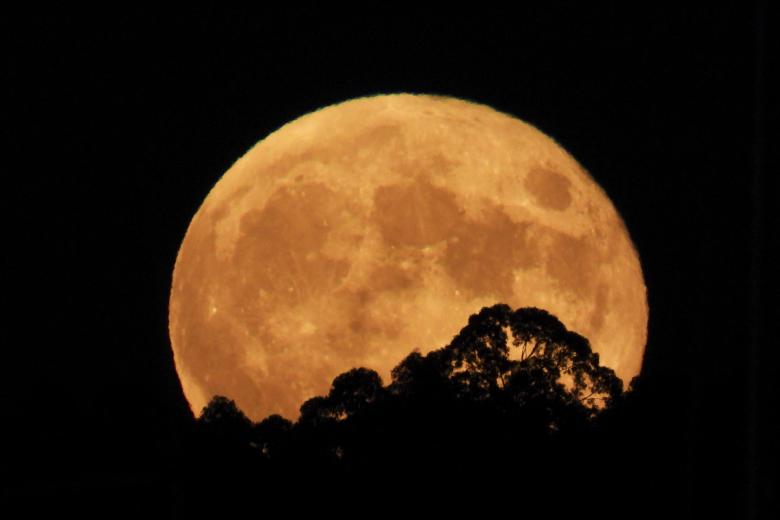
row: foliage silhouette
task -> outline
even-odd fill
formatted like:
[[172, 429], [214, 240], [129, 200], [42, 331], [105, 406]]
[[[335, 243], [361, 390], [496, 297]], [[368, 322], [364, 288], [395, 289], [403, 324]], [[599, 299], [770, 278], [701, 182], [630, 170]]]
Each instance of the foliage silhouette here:
[[228, 466], [248, 466], [259, 459], [260, 454], [253, 450], [253, 434], [254, 426], [251, 421], [237, 406], [234, 401], [224, 396], [213, 396], [209, 403], [204, 407], [201, 414], [196, 423], [199, 441], [204, 452], [204, 462], [214, 471], [221, 471], [217, 468]]
[[328, 398], [334, 414], [341, 419], [355, 415], [382, 397], [384, 389], [381, 377], [373, 370], [362, 368], [356, 368], [335, 377]]
[[266, 418], [254, 426], [252, 436], [251, 446], [259, 450], [264, 457], [271, 458], [281, 458], [285, 456], [290, 448], [289, 436], [294, 424], [277, 413]]
[[[524, 308], [513, 311], [505, 303], [484, 308], [477, 314], [470, 317], [468, 325], [462, 329], [449, 345], [424, 357], [417, 353], [410, 355], [394, 370], [391, 391], [401, 394], [415, 393], [423, 382], [431, 390], [435, 387], [441, 392], [451, 392], [458, 398], [478, 401], [494, 399], [498, 402], [510, 397], [514, 404], [521, 406], [542, 400], [552, 404], [580, 408], [580, 412], [593, 417], [599, 408], [609, 405], [622, 394], [622, 383], [610, 368], [600, 366], [598, 354], [592, 351], [586, 338], [568, 330], [557, 318], [545, 311], [534, 308]], [[510, 350], [514, 350], [517, 360], [510, 357]]]
[[316, 425], [341, 420], [352, 416], [369, 406], [383, 396], [384, 390], [381, 378], [375, 371], [361, 367], [353, 369], [336, 377], [333, 382], [328, 397], [315, 397], [308, 400], [301, 406], [301, 417], [298, 422]]
[[[229, 398], [216, 396], [204, 410], [197, 424], [212, 442], [235, 445], [238, 449], [217, 451], [218, 456], [242, 459], [235, 467], [252, 468], [274, 480], [287, 476], [296, 482], [309, 477], [314, 488], [346, 479], [354, 489], [384, 485], [426, 485], [433, 480], [444, 483], [452, 490], [482, 488], [484, 493], [494, 493], [500, 488], [511, 494], [521, 488], [526, 495], [550, 498], [564, 488], [585, 498], [588, 491], [577, 486], [576, 478], [566, 484], [560, 474], [574, 475], [584, 471], [618, 489], [624, 485], [611, 469], [619, 458], [617, 449], [631, 424], [623, 410], [630, 406], [621, 381], [611, 369], [601, 366], [587, 339], [567, 329], [554, 315], [536, 308], [512, 309], [503, 303], [481, 309], [446, 346], [424, 355], [414, 350], [392, 370], [390, 383], [385, 386], [376, 371], [357, 367], [336, 377], [327, 395], [310, 398], [302, 406], [296, 423], [274, 414], [254, 426]], [[479, 479], [478, 475], [511, 473], [512, 479]], [[518, 472], [508, 468], [526, 468]]]
[[219, 435], [223, 435], [230, 438], [243, 439], [249, 439], [252, 428], [252, 422], [237, 406], [234, 401], [226, 397], [217, 395], [213, 397], [211, 401], [204, 407], [198, 420], [204, 427], [205, 431], [211, 431]]

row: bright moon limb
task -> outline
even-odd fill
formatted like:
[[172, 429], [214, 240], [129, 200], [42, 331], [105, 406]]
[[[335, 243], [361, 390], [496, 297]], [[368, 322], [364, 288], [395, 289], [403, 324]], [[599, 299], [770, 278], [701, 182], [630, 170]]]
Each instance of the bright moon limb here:
[[603, 362], [627, 382], [640, 371], [646, 341], [648, 313], [645, 285], [638, 257], [623, 222], [606, 195], [580, 165], [549, 137], [522, 121], [482, 105], [451, 98], [399, 94], [356, 99], [321, 109], [287, 124], [258, 143], [219, 179], [190, 223], [175, 264], [169, 311], [169, 329], [176, 365], [186, 397], [197, 414], [213, 395], [228, 395], [255, 421], [275, 412], [296, 419], [300, 405], [311, 396], [326, 394], [333, 377], [357, 365], [376, 369], [387, 383], [391, 369], [416, 347], [424, 353], [447, 344], [479, 308], [501, 302], [513, 307], [538, 306], [558, 316], [568, 328], [588, 337]]

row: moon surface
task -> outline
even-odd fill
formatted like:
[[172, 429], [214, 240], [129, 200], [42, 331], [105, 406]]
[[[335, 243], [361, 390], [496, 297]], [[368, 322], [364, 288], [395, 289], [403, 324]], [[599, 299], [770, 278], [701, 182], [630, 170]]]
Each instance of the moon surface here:
[[213, 395], [228, 395], [254, 421], [275, 413], [297, 419], [300, 405], [311, 396], [326, 394], [334, 376], [359, 365], [377, 370], [387, 383], [392, 368], [415, 348], [424, 353], [445, 346], [479, 308], [501, 302], [516, 307], [536, 306], [557, 315], [567, 327], [587, 337], [605, 364], [626, 382], [640, 371], [646, 340], [648, 313], [646, 290], [639, 259], [620, 216], [600, 187], [561, 146], [532, 126], [486, 106], [452, 98], [401, 94], [360, 98], [321, 109], [290, 122], [258, 143], [232, 166], [215, 185], [190, 223], [176, 260], [169, 309], [169, 330], [177, 369], [186, 397], [197, 414]]

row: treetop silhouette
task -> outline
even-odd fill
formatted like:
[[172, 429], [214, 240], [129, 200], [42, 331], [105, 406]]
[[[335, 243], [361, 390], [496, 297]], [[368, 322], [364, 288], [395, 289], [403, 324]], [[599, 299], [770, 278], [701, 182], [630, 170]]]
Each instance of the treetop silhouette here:
[[294, 424], [276, 414], [253, 426], [231, 400], [217, 396], [204, 410], [199, 422], [210, 428], [223, 425], [228, 437], [252, 446], [266, 460], [308, 461], [307, 465], [376, 467], [377, 461], [397, 458], [446, 457], [468, 445], [475, 458], [482, 461], [493, 440], [502, 438], [511, 444], [520, 438], [541, 440], [555, 434], [585, 432], [600, 413], [622, 398], [623, 384], [611, 369], [599, 365], [599, 355], [593, 352], [587, 339], [567, 329], [554, 315], [537, 308], [512, 309], [505, 303], [481, 308], [446, 346], [424, 355], [414, 350], [392, 370], [392, 382], [385, 387], [377, 371], [357, 367], [336, 377], [327, 395], [314, 397], [303, 403], [299, 420]]
[[592, 351], [587, 339], [569, 330], [554, 316], [543, 310], [535, 308], [521, 308], [514, 311], [506, 304], [497, 304], [482, 309], [479, 313], [471, 316], [468, 323], [447, 346], [423, 356], [416, 351], [405, 359], [393, 370], [392, 392], [401, 393], [420, 393], [420, 380], [435, 385], [447, 384], [457, 397], [478, 401], [492, 399], [508, 393], [519, 406], [538, 399], [556, 400], [564, 404], [582, 406], [592, 415], [622, 395], [622, 382], [610, 368], [599, 366], [599, 355]]

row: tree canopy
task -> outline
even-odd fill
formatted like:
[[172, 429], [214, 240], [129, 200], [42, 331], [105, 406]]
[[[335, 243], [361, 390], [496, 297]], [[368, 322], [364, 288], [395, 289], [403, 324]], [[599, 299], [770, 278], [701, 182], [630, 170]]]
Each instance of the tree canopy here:
[[506, 304], [497, 304], [475, 313], [448, 345], [424, 355], [417, 351], [412, 352], [393, 369], [391, 382], [386, 386], [376, 371], [362, 367], [351, 369], [335, 378], [327, 395], [314, 397], [302, 404], [296, 424], [275, 414], [254, 426], [230, 399], [218, 396], [205, 408], [199, 421], [207, 429], [224, 431], [222, 436], [252, 446], [264, 460], [290, 457], [331, 464], [366, 464], [394, 453], [396, 457], [429, 456], [436, 451], [456, 450], [462, 438], [469, 437], [468, 445], [475, 454], [489, 448], [489, 430], [506, 439], [514, 435], [533, 438], [583, 431], [605, 410], [621, 399], [623, 392], [622, 382], [611, 369], [601, 366], [587, 339], [569, 330], [552, 314], [537, 308], [512, 309]]
[[560, 408], [567, 407], [589, 417], [595, 416], [599, 410], [610, 405], [622, 395], [622, 383], [613, 370], [599, 365], [599, 355], [593, 352], [587, 339], [569, 330], [552, 314], [536, 308], [522, 308], [515, 310], [504, 304], [497, 304], [471, 316], [468, 323], [447, 346], [423, 356], [418, 352], [412, 353], [393, 370], [393, 382], [390, 389], [393, 393], [406, 396], [434, 391], [447, 392], [457, 398], [475, 401], [491, 401], [495, 404], [517, 408], [539, 404]]

